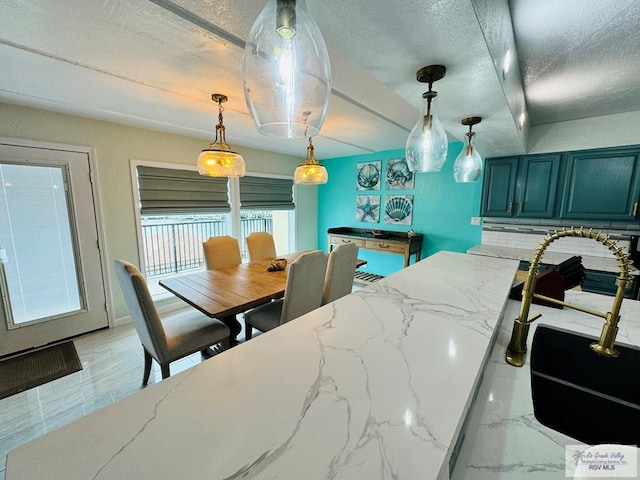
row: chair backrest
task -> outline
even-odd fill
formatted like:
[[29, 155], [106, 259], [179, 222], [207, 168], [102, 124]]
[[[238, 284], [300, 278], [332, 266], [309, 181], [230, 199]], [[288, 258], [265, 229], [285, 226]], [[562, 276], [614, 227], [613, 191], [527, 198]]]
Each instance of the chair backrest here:
[[269, 258], [273, 258], [277, 256], [273, 236], [267, 232], [255, 232], [246, 237], [246, 242], [250, 260], [257, 260]]
[[292, 262], [290, 263], [285, 294], [283, 302], [280, 324], [285, 323], [321, 306], [323, 285], [327, 264], [327, 256], [320, 250], [302, 254]]
[[358, 246], [352, 243], [347, 243], [336, 246], [329, 255], [326, 275], [324, 283], [322, 305], [327, 304], [352, 292], [352, 290], [358, 252]]
[[139, 338], [144, 348], [158, 361], [162, 361], [168, 357], [168, 351], [165, 331], [147, 286], [146, 280], [136, 266], [123, 260], [114, 260], [118, 280], [130, 315]]
[[203, 247], [207, 271], [208, 270], [227, 267], [241, 264], [242, 260], [238, 240], [230, 236], [225, 235], [221, 236], [211, 237], [203, 243]]

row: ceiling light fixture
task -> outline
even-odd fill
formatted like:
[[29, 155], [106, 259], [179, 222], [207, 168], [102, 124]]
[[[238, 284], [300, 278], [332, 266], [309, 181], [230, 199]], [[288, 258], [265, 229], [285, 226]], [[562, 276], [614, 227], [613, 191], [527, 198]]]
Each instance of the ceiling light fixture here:
[[472, 138], [475, 134], [472, 130], [472, 126], [481, 122], [481, 117], [468, 117], [461, 120], [461, 125], [469, 126], [469, 132], [464, 135], [467, 137], [467, 144], [460, 153], [456, 159], [453, 168], [455, 181], [465, 183], [476, 182], [479, 178], [482, 171], [482, 160], [477, 150], [472, 143]]
[[[251, 28], [243, 54], [243, 85], [247, 106], [258, 131], [265, 135], [289, 139], [307, 137], [304, 132], [308, 128], [308, 137], [318, 135], [326, 115], [331, 87], [331, 70], [328, 52], [319, 28], [307, 10], [304, 0], [267, 0], [266, 5]], [[310, 112], [307, 124], [304, 115], [306, 111]]]
[[440, 122], [431, 112], [431, 103], [438, 93], [432, 90], [432, 84], [446, 76], [446, 67], [442, 65], [431, 65], [418, 70], [416, 77], [419, 82], [428, 83], [428, 91], [421, 95], [425, 101], [423, 107], [423, 112], [409, 135], [406, 146], [406, 159], [411, 171], [416, 172], [439, 172], [446, 159], [448, 144], [446, 133]]
[[311, 137], [309, 137], [309, 144], [307, 147], [307, 155], [304, 161], [296, 169], [294, 175], [294, 184], [305, 184], [303, 185], [324, 184], [328, 182], [328, 174], [326, 168], [318, 163], [314, 156], [314, 148]]
[[220, 94], [212, 94], [212, 100], [218, 104], [219, 112], [214, 143], [210, 144], [208, 149], [203, 150], [198, 157], [197, 164], [198, 172], [202, 175], [218, 177], [240, 177], [245, 175], [245, 163], [243, 157], [239, 154], [231, 150], [231, 147], [226, 143], [222, 112], [224, 111], [222, 104], [228, 100], [227, 96]]

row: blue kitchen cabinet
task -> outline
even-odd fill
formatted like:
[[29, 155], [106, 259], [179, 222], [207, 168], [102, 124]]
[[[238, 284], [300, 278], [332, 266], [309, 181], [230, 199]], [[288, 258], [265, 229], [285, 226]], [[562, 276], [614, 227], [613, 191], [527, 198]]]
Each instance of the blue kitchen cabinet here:
[[639, 147], [625, 147], [568, 153], [563, 196], [559, 218], [612, 221], [632, 221], [638, 219], [638, 204], [640, 192], [639, 156], [640, 151]]
[[550, 154], [548, 155], [536, 155], [487, 159], [482, 198], [481, 215], [487, 217], [554, 218], [561, 158], [560, 154]]

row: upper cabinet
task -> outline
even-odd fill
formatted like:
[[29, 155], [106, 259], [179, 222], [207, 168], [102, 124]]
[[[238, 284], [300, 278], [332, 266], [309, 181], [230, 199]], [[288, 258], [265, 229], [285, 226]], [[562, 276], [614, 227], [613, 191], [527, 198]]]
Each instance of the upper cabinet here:
[[481, 208], [481, 215], [487, 217], [519, 217], [549, 219], [573, 219], [595, 221], [636, 221], [640, 213], [638, 203], [640, 199], [640, 146], [614, 148], [539, 155], [486, 159]]
[[481, 215], [492, 217], [509, 217], [514, 216], [532, 218], [553, 218], [560, 167], [560, 154], [499, 158], [486, 160], [486, 165], [483, 188]]
[[565, 178], [563, 201], [560, 214], [560, 218], [568, 218], [602, 220], [633, 220], [637, 217], [638, 203], [640, 191], [640, 176], [638, 171], [640, 167], [638, 159], [639, 154], [638, 149], [621, 148], [604, 150], [569, 153], [567, 157], [567, 170]]

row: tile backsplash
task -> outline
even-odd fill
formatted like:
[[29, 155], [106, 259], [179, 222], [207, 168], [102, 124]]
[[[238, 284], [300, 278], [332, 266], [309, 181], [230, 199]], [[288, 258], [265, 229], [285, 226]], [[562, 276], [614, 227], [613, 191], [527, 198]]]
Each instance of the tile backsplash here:
[[[509, 227], [501, 226], [497, 228], [485, 225], [482, 234], [482, 244], [503, 247], [533, 250], [543, 241], [547, 234], [547, 230], [540, 230], [540, 227]], [[550, 252], [566, 253], [574, 255], [613, 258], [613, 254], [603, 245], [588, 238], [564, 237], [551, 243], [546, 250]], [[628, 237], [618, 237], [616, 232], [602, 232], [606, 234], [611, 234], [612, 238], [618, 241], [618, 245], [622, 247], [628, 252], [629, 244]]]

